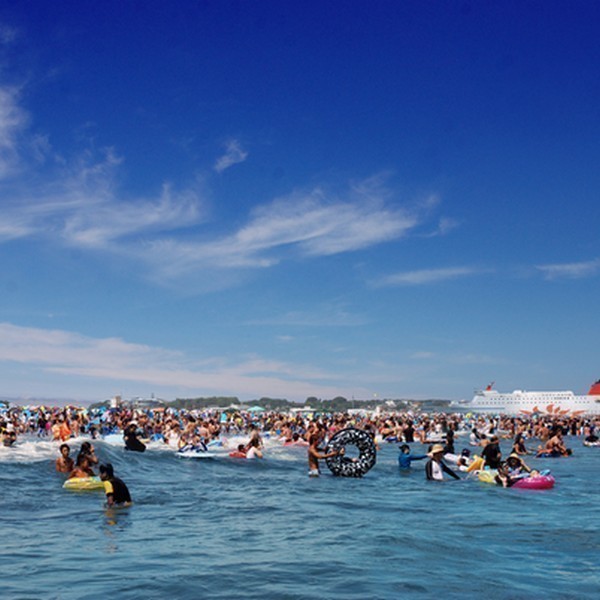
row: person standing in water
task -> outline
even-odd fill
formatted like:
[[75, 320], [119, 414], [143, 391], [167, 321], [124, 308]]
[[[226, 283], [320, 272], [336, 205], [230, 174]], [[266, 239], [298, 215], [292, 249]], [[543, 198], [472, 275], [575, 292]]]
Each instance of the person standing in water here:
[[491, 469], [497, 469], [500, 465], [502, 461], [502, 456], [501, 451], [499, 447], [499, 440], [496, 435], [492, 435], [488, 443], [482, 451], [481, 455], [485, 462], [485, 466]]
[[322, 453], [318, 447], [323, 438], [323, 433], [321, 431], [312, 434], [309, 438], [308, 459], [308, 470], [309, 477], [317, 477], [320, 475], [319, 464], [319, 460], [329, 458], [337, 455], [341, 453], [341, 450], [335, 450], [328, 453]]
[[74, 466], [74, 462], [70, 455], [70, 448], [68, 444], [64, 443], [60, 447], [61, 456], [56, 459], [55, 466], [57, 472], [65, 473], [69, 473], [73, 470]]
[[428, 455], [413, 455], [411, 452], [411, 448], [407, 444], [403, 444], [399, 447], [400, 451], [398, 458], [398, 464], [400, 469], [404, 471], [410, 470], [412, 461], [425, 459]]
[[125, 449], [130, 451], [143, 452], [147, 449], [145, 445], [137, 436], [137, 424], [132, 422], [126, 428], [124, 433]]
[[456, 480], [461, 478], [443, 462], [444, 446], [440, 444], [434, 444], [427, 456], [431, 458], [426, 464], [425, 471], [427, 480], [442, 481], [444, 480], [444, 472]]
[[104, 483], [106, 498], [108, 507], [119, 506], [127, 506], [131, 504], [132, 500], [128, 489], [125, 483], [119, 478], [115, 476], [112, 464], [109, 463], [103, 464], [99, 467], [100, 478]]

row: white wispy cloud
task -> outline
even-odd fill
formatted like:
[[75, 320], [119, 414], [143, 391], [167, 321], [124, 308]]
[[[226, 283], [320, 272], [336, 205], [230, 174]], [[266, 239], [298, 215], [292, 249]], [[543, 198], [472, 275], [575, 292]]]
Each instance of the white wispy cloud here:
[[410, 357], [411, 359], [418, 360], [428, 360], [433, 358], [437, 355], [435, 353], [428, 351], [420, 351], [413, 353]]
[[449, 267], [451, 268], [428, 269], [409, 271], [392, 274], [373, 281], [373, 286], [378, 287], [411, 286], [434, 284], [441, 282], [475, 275], [481, 273], [483, 270], [470, 267]]
[[245, 161], [248, 155], [248, 152], [244, 150], [238, 140], [232, 139], [225, 144], [225, 153], [217, 159], [214, 166], [214, 170], [219, 173], [224, 171], [234, 165]]
[[545, 278], [549, 280], [564, 279], [581, 279], [594, 276], [600, 272], [600, 259], [594, 259], [594, 260], [572, 263], [539, 265], [535, 268], [541, 271]]
[[[165, 283], [194, 273], [217, 274], [203, 279], [223, 288], [243, 276], [243, 272], [272, 266], [290, 258], [314, 258], [356, 251], [403, 237], [420, 225], [439, 200], [431, 197], [411, 208], [399, 206], [393, 189], [388, 186], [389, 173], [382, 173], [351, 183], [339, 193], [318, 186], [309, 191], [296, 191], [253, 209], [238, 230], [210, 239], [199, 226], [206, 218], [207, 210], [200, 181], [186, 189], [176, 190], [167, 183], [155, 197], [126, 197], [119, 185], [120, 168], [124, 161], [112, 147], [94, 152], [87, 150], [72, 158], [58, 157], [46, 136], [30, 134], [26, 145], [29, 155], [20, 162], [30, 170], [11, 183], [0, 219], [0, 242], [29, 237], [87, 250], [108, 252], [146, 266], [145, 273]], [[9, 164], [19, 163], [18, 141], [26, 127], [27, 115], [19, 106], [17, 90], [0, 86], [0, 177], [9, 170]], [[248, 156], [237, 140], [232, 140], [215, 168], [222, 170]], [[44, 176], [37, 176], [36, 165], [45, 164]], [[239, 273], [235, 279], [228, 271]], [[179, 235], [185, 229], [185, 238]]]
[[430, 238], [435, 237], [447, 235], [447, 234], [460, 226], [460, 222], [455, 219], [447, 217], [441, 217], [438, 222], [435, 230], [431, 232], [424, 235], [424, 237]]
[[86, 151], [71, 164], [63, 166], [52, 180], [29, 185], [16, 185], [0, 216], [0, 242], [21, 237], [33, 237], [55, 241], [60, 240], [63, 244], [91, 249], [100, 249], [125, 254], [132, 253], [127, 243], [134, 236], [155, 234], [193, 225], [201, 221], [205, 213], [201, 196], [198, 190], [193, 187], [178, 191], [166, 183], [157, 197], [124, 199], [119, 193], [116, 172], [123, 160], [110, 149], [106, 149], [98, 156]]
[[157, 261], [164, 260], [164, 274], [180, 275], [185, 272], [209, 266], [223, 268], [265, 268], [278, 263], [291, 253], [297, 256], [312, 257], [325, 256], [354, 251], [404, 236], [419, 223], [419, 215], [403, 209], [387, 207], [377, 195], [357, 200], [350, 192], [348, 200], [328, 195], [321, 187], [306, 193], [297, 192], [254, 209], [247, 223], [234, 233], [212, 241], [179, 243], [173, 240], [161, 240], [153, 245], [152, 251]]
[[9, 86], [0, 86], [0, 180], [4, 179], [13, 174], [18, 165], [18, 147], [20, 135], [28, 121], [29, 117], [26, 111], [21, 108], [18, 101], [19, 99], [20, 91], [17, 87]]
[[133, 382], [142, 386], [159, 386], [175, 389], [187, 388], [199, 394], [234, 394], [241, 397], [271, 395], [293, 399], [303, 399], [313, 394], [332, 397], [340, 393], [340, 388], [322, 382], [335, 379], [333, 375], [320, 369], [305, 365], [295, 365], [254, 356], [241, 359], [237, 363], [220, 358], [196, 360], [180, 352], [127, 342], [118, 338], [94, 338], [67, 331], [22, 327], [7, 323], [0, 323], [0, 362], [20, 363], [32, 369], [76, 377], [81, 376], [98, 379], [107, 389], [119, 382]]
[[[87, 149], [68, 159], [59, 156], [53, 151], [49, 137], [28, 131], [29, 115], [20, 105], [20, 89], [14, 86], [0, 85], [0, 179], [3, 183], [3, 205], [0, 214], [0, 242], [29, 237], [43, 238], [73, 246], [107, 250], [124, 254], [132, 253], [126, 242], [131, 236], [169, 231], [197, 224], [205, 216], [204, 203], [199, 191], [199, 181], [180, 192], [167, 183], [156, 197], [126, 197], [119, 188], [119, 168], [124, 160], [110, 147], [97, 152]], [[37, 170], [39, 164], [49, 163], [43, 175]]]
[[279, 315], [274, 315], [267, 318], [259, 319], [254, 319], [248, 322], [249, 325], [272, 325], [310, 327], [352, 327], [366, 324], [369, 321], [363, 316], [351, 313], [345, 309], [340, 307], [316, 307], [312, 312], [302, 311], [292, 311]]

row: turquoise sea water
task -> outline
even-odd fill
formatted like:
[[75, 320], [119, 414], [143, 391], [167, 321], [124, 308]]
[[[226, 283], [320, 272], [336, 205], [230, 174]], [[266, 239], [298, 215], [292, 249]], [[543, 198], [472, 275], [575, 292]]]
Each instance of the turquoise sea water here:
[[[541, 492], [499, 488], [472, 480], [438, 483], [424, 481], [424, 461], [415, 463], [411, 474], [398, 473], [396, 444], [383, 444], [375, 467], [362, 480], [331, 477], [324, 465], [322, 478], [307, 478], [306, 449], [267, 445], [267, 458], [261, 462], [229, 459], [225, 453], [212, 460], [178, 459], [171, 450], [151, 449], [143, 454], [128, 453], [118, 446], [99, 441], [94, 444], [100, 460], [113, 462], [116, 474], [127, 482], [136, 504], [128, 509], [105, 510], [102, 492], [73, 493], [62, 490], [62, 476], [53, 471], [58, 444], [26, 442], [13, 449], [0, 448], [0, 485], [1, 493], [0, 596], [4, 599], [270, 598], [287, 599], [466, 598], [597, 598], [600, 590], [600, 507], [597, 478], [600, 448], [584, 448], [578, 438], [567, 439], [575, 454], [569, 459], [528, 459], [535, 468], [551, 468], [557, 480], [555, 489]], [[416, 453], [424, 448], [414, 443]], [[70, 444], [77, 451], [80, 442]]]

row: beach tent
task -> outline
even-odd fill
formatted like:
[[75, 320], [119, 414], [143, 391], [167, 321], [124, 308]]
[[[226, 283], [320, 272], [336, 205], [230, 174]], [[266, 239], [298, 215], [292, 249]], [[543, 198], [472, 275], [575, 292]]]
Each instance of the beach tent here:
[[253, 406], [248, 409], [248, 412], [263, 412], [265, 409], [263, 407], [259, 406]]

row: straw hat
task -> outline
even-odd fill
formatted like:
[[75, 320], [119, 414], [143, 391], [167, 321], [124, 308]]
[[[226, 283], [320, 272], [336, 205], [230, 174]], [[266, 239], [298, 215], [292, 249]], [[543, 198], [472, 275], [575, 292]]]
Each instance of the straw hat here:
[[428, 454], [428, 456], [432, 457], [436, 454], [441, 453], [443, 453], [445, 448], [442, 444], [435, 444], [433, 446]]

